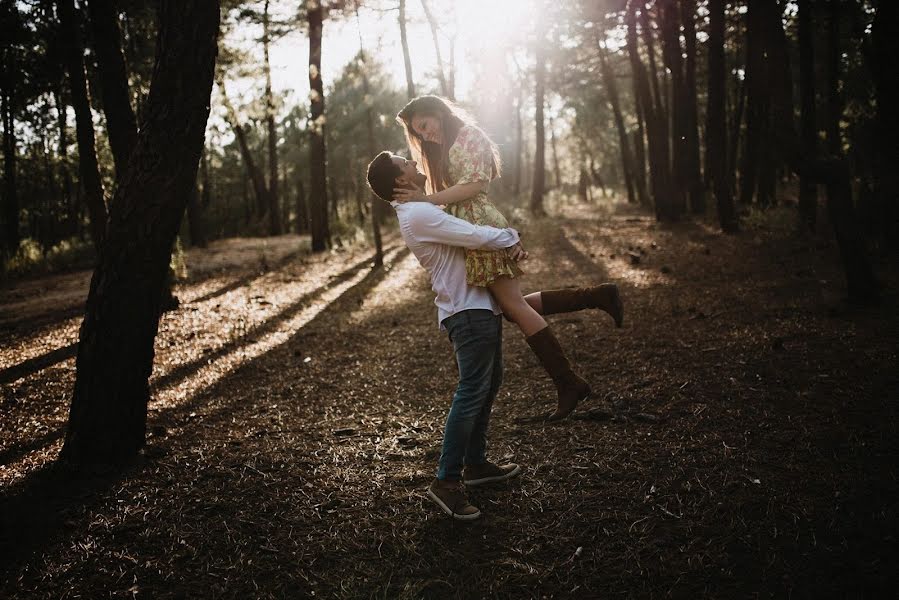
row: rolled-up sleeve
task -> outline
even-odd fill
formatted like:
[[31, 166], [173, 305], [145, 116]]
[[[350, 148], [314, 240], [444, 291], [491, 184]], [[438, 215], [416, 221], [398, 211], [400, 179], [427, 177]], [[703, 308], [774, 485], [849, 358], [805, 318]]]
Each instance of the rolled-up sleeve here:
[[509, 228], [500, 229], [488, 226], [475, 225], [446, 213], [437, 207], [428, 203], [408, 203], [403, 207], [410, 212], [407, 223], [408, 231], [416, 240], [426, 243], [436, 243], [472, 249], [501, 250], [512, 246], [519, 242], [519, 236], [516, 230]]

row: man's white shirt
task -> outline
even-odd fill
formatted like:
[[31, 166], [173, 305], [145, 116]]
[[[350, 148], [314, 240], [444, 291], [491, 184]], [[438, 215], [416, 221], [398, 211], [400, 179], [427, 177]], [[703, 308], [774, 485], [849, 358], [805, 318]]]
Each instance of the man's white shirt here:
[[398, 217], [401, 234], [407, 246], [430, 275], [433, 290], [436, 294], [435, 303], [438, 309], [438, 322], [443, 330], [442, 320], [464, 310], [485, 309], [499, 315], [502, 311], [486, 288], [467, 285], [464, 249], [501, 250], [512, 246], [519, 242], [519, 235], [513, 228], [500, 229], [488, 226], [478, 226], [448, 214], [433, 204], [425, 202], [412, 202], [402, 203], [392, 202]]

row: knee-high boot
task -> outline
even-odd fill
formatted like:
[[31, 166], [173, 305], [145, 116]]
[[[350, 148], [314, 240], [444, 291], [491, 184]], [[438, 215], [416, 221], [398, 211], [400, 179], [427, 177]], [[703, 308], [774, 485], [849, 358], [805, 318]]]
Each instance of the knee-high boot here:
[[608, 283], [597, 286], [584, 288], [549, 290], [540, 292], [544, 315], [572, 312], [590, 308], [600, 309], [608, 313], [614, 320], [617, 327], [621, 327], [623, 320], [623, 305], [617, 285]]
[[549, 327], [547, 327], [526, 338], [528, 344], [556, 386], [558, 394], [558, 405], [556, 411], [550, 416], [548, 420], [558, 420], [566, 417], [573, 411], [578, 403], [589, 395], [591, 390], [589, 384], [572, 370], [571, 366], [562, 348]]

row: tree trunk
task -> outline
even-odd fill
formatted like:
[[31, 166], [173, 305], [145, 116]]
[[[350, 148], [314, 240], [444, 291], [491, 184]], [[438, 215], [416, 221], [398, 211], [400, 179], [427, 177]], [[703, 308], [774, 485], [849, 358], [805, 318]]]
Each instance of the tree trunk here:
[[76, 464], [113, 464], [129, 462], [144, 444], [149, 386], [163, 288], [173, 245], [186, 205], [194, 188], [209, 109], [219, 25], [219, 2], [207, 0], [161, 0], [159, 10], [159, 30], [155, 64], [144, 118], [129, 168], [117, 186], [111, 212], [106, 243], [101, 248], [99, 262], [92, 279], [80, 336], [76, 364], [76, 379], [61, 459]]
[[[811, 0], [798, 0], [798, 22], [801, 118], [800, 133], [803, 154], [813, 160], [817, 157], [817, 122], [815, 92], [814, 29]], [[817, 183], [807, 174], [799, 177], [799, 211], [802, 223], [812, 232], [816, 230], [817, 207]]]
[[232, 128], [243, 160], [246, 166], [247, 173], [251, 181], [255, 200], [255, 213], [261, 216], [265, 214], [269, 207], [267, 199], [268, 193], [262, 171], [257, 165], [247, 141], [245, 131], [240, 123], [236, 110], [229, 100], [225, 86], [224, 79], [220, 76], [217, 81], [223, 104], [226, 110], [226, 119]]
[[561, 172], [557, 149], [555, 129], [555, 123], [551, 113], [548, 118], [550, 133], [550, 145], [552, 156], [554, 180], [556, 189], [561, 189], [562, 182], [561, 179]]
[[840, 122], [843, 110], [843, 104], [839, 89], [839, 83], [841, 70], [840, 19], [840, 2], [836, 0], [830, 0], [827, 4], [828, 11], [827, 20], [827, 55], [826, 60], [827, 86], [825, 98], [826, 113], [825, 118], [825, 128], [828, 153], [837, 156], [841, 156], [843, 152], [840, 130]]
[[[375, 245], [375, 254], [374, 263], [375, 267], [383, 266], [383, 250], [380, 226], [383, 219], [382, 212], [383, 201], [371, 194], [370, 197], [373, 240]], [[374, 131], [374, 115], [370, 104], [366, 108], [367, 156], [375, 156], [377, 149]], [[360, 49], [360, 55], [362, 63], [361, 71], [364, 97], [369, 99], [370, 91], [367, 73], [366, 56], [364, 50]], [[361, 29], [360, 31], [360, 46], [361, 44]], [[358, 21], [358, 10], [357, 12], [357, 23]]]
[[738, 228], [727, 169], [725, 98], [725, 60], [724, 45], [726, 0], [710, 0], [708, 5], [709, 15], [708, 62], [708, 125], [706, 134], [709, 162], [706, 167], [710, 175], [715, 197], [720, 226], [724, 232], [731, 233], [736, 232]]
[[305, 188], [302, 177], [298, 177], [297, 182], [297, 196], [296, 207], [297, 213], [296, 220], [297, 218], [296, 232], [299, 234], [304, 234], [309, 232], [309, 216], [308, 212], [305, 192]]
[[399, 14], [398, 19], [400, 31], [402, 50], [403, 48], [404, 65], [407, 88], [407, 96], [410, 100], [415, 97], [415, 89], [412, 72], [411, 60], [408, 43], [406, 27], [406, 15], [405, 11], [406, 5], [406, 0], [399, 0]]
[[270, 36], [269, 17], [269, 1], [266, 0], [264, 5], [263, 20], [263, 39], [265, 87], [266, 122], [267, 126], [269, 163], [269, 177], [267, 193], [269, 220], [269, 235], [280, 235], [283, 230], [281, 222], [281, 215], [279, 193], [279, 175], [277, 149], [277, 133], [275, 123], [275, 110], [271, 82], [271, 70], [269, 56], [269, 40]]
[[137, 137], [137, 124], [130, 102], [127, 71], [121, 45], [121, 37], [116, 10], [113, 0], [90, 0], [88, 4], [100, 79], [100, 86], [110, 145], [114, 157], [116, 177], [120, 178], [126, 172], [128, 159], [135, 146]]
[[899, 189], [899, 172], [895, 167], [899, 162], [899, 153], [896, 142], [899, 138], [899, 114], [896, 109], [899, 104], [899, 95], [895, 81], [895, 60], [899, 53], [899, 36], [895, 35], [899, 27], [899, 4], [890, 0], [878, 0], [872, 30], [873, 62], [872, 66], [876, 103], [876, 126], [875, 138], [876, 148], [874, 165], [875, 181], [875, 194], [878, 199], [879, 210], [883, 223], [884, 234], [889, 244], [894, 248], [899, 248], [899, 205], [896, 201], [896, 194]]
[[95, 247], [99, 253], [105, 237], [107, 222], [107, 211], [95, 148], [95, 138], [88, 90], [83, 59], [83, 44], [79, 33], [81, 29], [74, 7], [73, 0], [57, 0], [58, 13], [60, 22], [60, 35], [65, 48], [63, 52], [68, 73], [73, 106], [76, 118], [76, 134], [79, 152], [79, 167], [81, 182], [85, 195], [85, 202], [90, 218], [91, 234]]
[[662, 38], [663, 60], [671, 75], [670, 129], [671, 141], [671, 150], [673, 154], [673, 179], [674, 187], [672, 191], [673, 203], [669, 217], [678, 218], [685, 212], [687, 191], [690, 177], [688, 167], [687, 156], [689, 151], [687, 139], [688, 133], [687, 96], [684, 83], [682, 52], [679, 39], [680, 20], [675, 0], [669, 0], [658, 4], [660, 11], [659, 19]]
[[[10, 256], [16, 253], [21, 240], [19, 229], [19, 215], [20, 211], [16, 178], [16, 141], [14, 125], [14, 114], [13, 99], [16, 95], [14, 84], [16, 73], [16, 63], [12, 48], [6, 48], [2, 55], [0, 90], [0, 117], [2, 117], [4, 169], [3, 180], [3, 242], [0, 246], [0, 250], [4, 256]], [[17, 10], [15, 6], [10, 10]]]
[[514, 166], [512, 188], [513, 197], [517, 199], [521, 191], [523, 138], [523, 125], [521, 111], [521, 104], [524, 96], [520, 92], [515, 105], [515, 120], [516, 134], [514, 150]]
[[535, 152], [530, 205], [530, 212], [536, 216], [545, 216], [546, 212], [543, 203], [545, 187], [545, 141], [544, 118], [545, 75], [546, 69], [545, 42], [538, 39], [536, 51], [535, 92]]
[[[638, 92], [639, 101], [644, 113], [646, 123], [649, 152], [650, 180], [655, 213], [658, 220], [667, 220], [671, 218], [671, 198], [669, 150], [665, 111], [659, 102], [661, 98], [657, 89], [654, 97], [646, 70], [639, 55], [637, 32], [637, 6], [646, 11], [643, 0], [632, 0], [627, 7], [627, 47], [632, 70]], [[644, 24], [644, 39], [652, 43], [651, 31], [648, 31], [648, 18], [640, 19]]]
[[448, 98], [452, 96], [445, 74], [445, 68], [439, 42], [437, 22], [432, 13], [427, 0], [420, 0], [429, 24], [435, 49], [437, 61], [437, 73], [442, 95]]
[[62, 184], [62, 201], [66, 209], [66, 235], [72, 235], [77, 229], [77, 206], [72, 197], [72, 182], [68, 156], [68, 144], [67, 109], [63, 97], [61, 81], [54, 91], [54, 99], [57, 110], [59, 137], [58, 151]]
[[320, 2], [310, 3], [307, 13], [310, 49], [309, 53], [310, 111], [310, 190], [309, 205], [311, 220], [312, 252], [322, 252], [330, 246], [330, 238], [328, 222], [328, 207], [325, 126], [325, 102], [321, 72], [323, 9]]
[[634, 153], [634, 174], [636, 187], [640, 204], [645, 207], [650, 207], [651, 203], [647, 192], [645, 130], [645, 110], [639, 92], [636, 78], [632, 76], [633, 92], [637, 125], [636, 129], [633, 135]]
[[612, 109], [614, 120], [618, 134], [623, 173], [629, 203], [636, 203], [637, 199], [635, 194], [633, 161], [629, 145], [629, 141], [620, 105], [616, 77], [612, 72], [606, 56], [606, 50], [601, 43], [598, 45], [600, 61], [601, 73], [605, 87], [607, 91], [606, 97]]
[[705, 205], [700, 160], [700, 147], [699, 143], [696, 68], [696, 33], [694, 21], [696, 17], [696, 0], [681, 0], [680, 8], [685, 42], [686, 59], [684, 67], [684, 80], [686, 144], [685, 166], [687, 173], [687, 186], [690, 208], [694, 214], [702, 214], [705, 210]]

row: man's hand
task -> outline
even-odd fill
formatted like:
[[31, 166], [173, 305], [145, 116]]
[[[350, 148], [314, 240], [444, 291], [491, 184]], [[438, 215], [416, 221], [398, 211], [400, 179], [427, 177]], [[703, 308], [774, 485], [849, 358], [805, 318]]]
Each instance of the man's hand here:
[[424, 190], [413, 183], [409, 187], [399, 188], [394, 188], [394, 194], [393, 198], [395, 202], [404, 203], [414, 201], [427, 201], [425, 198], [426, 195]]
[[529, 255], [527, 251], [523, 247], [520, 242], [506, 249], [506, 251], [510, 258], [516, 262], [527, 259]]

